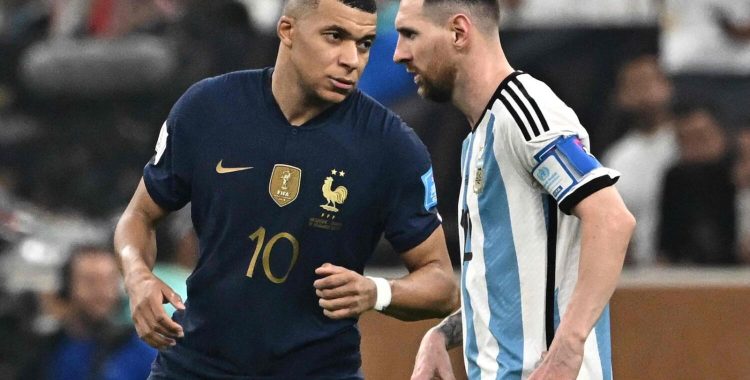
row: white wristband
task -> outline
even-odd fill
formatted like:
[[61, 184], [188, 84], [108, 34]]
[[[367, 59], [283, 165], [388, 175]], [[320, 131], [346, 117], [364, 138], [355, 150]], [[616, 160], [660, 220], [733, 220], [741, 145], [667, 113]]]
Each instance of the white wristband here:
[[391, 288], [388, 280], [381, 277], [377, 277], [365, 276], [374, 282], [376, 286], [376, 301], [374, 309], [378, 311], [382, 311], [390, 305], [392, 296]]

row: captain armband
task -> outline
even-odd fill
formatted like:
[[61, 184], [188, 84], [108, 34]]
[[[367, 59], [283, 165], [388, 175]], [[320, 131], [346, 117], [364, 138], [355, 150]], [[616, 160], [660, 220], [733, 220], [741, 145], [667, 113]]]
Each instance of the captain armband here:
[[585, 150], [583, 144], [576, 135], [559, 137], [534, 156], [537, 164], [532, 171], [532, 175], [544, 188], [550, 194], [559, 202], [563, 198], [580, 183], [585, 176], [594, 170], [603, 167], [596, 158]]

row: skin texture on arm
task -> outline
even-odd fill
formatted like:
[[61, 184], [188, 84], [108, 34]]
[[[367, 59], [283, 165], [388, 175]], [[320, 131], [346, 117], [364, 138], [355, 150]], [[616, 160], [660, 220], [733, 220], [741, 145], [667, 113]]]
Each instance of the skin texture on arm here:
[[[446, 246], [442, 227], [438, 227], [424, 242], [402, 254], [401, 258], [410, 273], [402, 278], [389, 280], [392, 292], [391, 304], [382, 312], [399, 319], [410, 321], [444, 316], [458, 307], [458, 290]], [[353, 318], [374, 307], [377, 296], [375, 282], [351, 270], [329, 264], [325, 264], [316, 269], [316, 274], [322, 277], [314, 282], [320, 305], [324, 310], [324, 314], [332, 319]]]
[[635, 227], [635, 219], [627, 209], [616, 189], [611, 186], [598, 191], [581, 201], [573, 210], [575, 214], [581, 221], [581, 251], [577, 283], [569, 304], [550, 348], [537, 368], [531, 375], [530, 380], [547, 379], [576, 379], [583, 361], [584, 343], [611, 297], [617, 284], [622, 268], [628, 243]]
[[129, 298], [132, 318], [139, 337], [152, 347], [159, 349], [175, 344], [175, 339], [183, 336], [183, 328], [169, 317], [161, 304], [169, 302], [178, 310], [185, 309], [180, 296], [152, 273], [156, 257], [155, 225], [168, 213], [155, 203], [148, 193], [142, 179], [131, 201], [119, 221], [115, 231], [115, 248]]
[[421, 341], [419, 349], [417, 353], [413, 372], [411, 378], [413, 380], [454, 379], [453, 371], [447, 351], [461, 345], [463, 336], [462, 331], [462, 310], [459, 309], [427, 332]]

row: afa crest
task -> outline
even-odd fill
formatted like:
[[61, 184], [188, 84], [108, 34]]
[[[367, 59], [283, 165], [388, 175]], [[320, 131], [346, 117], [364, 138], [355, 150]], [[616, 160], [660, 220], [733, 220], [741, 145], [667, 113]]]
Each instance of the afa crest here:
[[293, 166], [282, 164], [276, 164], [273, 169], [269, 183], [269, 194], [274, 201], [279, 207], [283, 207], [291, 203], [296, 200], [299, 194], [302, 170]]

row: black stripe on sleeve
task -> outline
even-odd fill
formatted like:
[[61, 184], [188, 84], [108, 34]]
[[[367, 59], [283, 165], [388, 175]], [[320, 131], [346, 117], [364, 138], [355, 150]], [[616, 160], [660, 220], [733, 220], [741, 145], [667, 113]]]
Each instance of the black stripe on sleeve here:
[[540, 132], [526, 105], [524, 104], [513, 89], [509, 85], [506, 89], [507, 92], [513, 99], [524, 114], [530, 126], [534, 136], [539, 136]]
[[547, 195], [546, 199], [549, 213], [547, 231], [547, 266], [545, 308], [545, 324], [547, 349], [549, 349], [553, 341], [555, 332], [554, 319], [554, 310], [555, 304], [554, 299], [555, 285], [556, 255], [557, 233], [557, 205], [555, 200], [551, 195]]
[[513, 118], [521, 131], [526, 141], [530, 141], [531, 137], [529, 133], [517, 113], [506, 98], [502, 95], [497, 98], [502, 102]]
[[533, 108], [539, 119], [542, 124], [543, 131], [549, 131], [549, 126], [547, 122], [536, 101], [529, 94], [520, 80], [518, 80], [516, 76], [511, 80], [520, 90], [526, 98]]
[[573, 207], [574, 207], [584, 199], [590, 195], [606, 187], [614, 185], [617, 181], [618, 177], [614, 179], [605, 174], [604, 176], [598, 177], [583, 185], [565, 198], [560, 204], [560, 209], [566, 214], [570, 215]]

